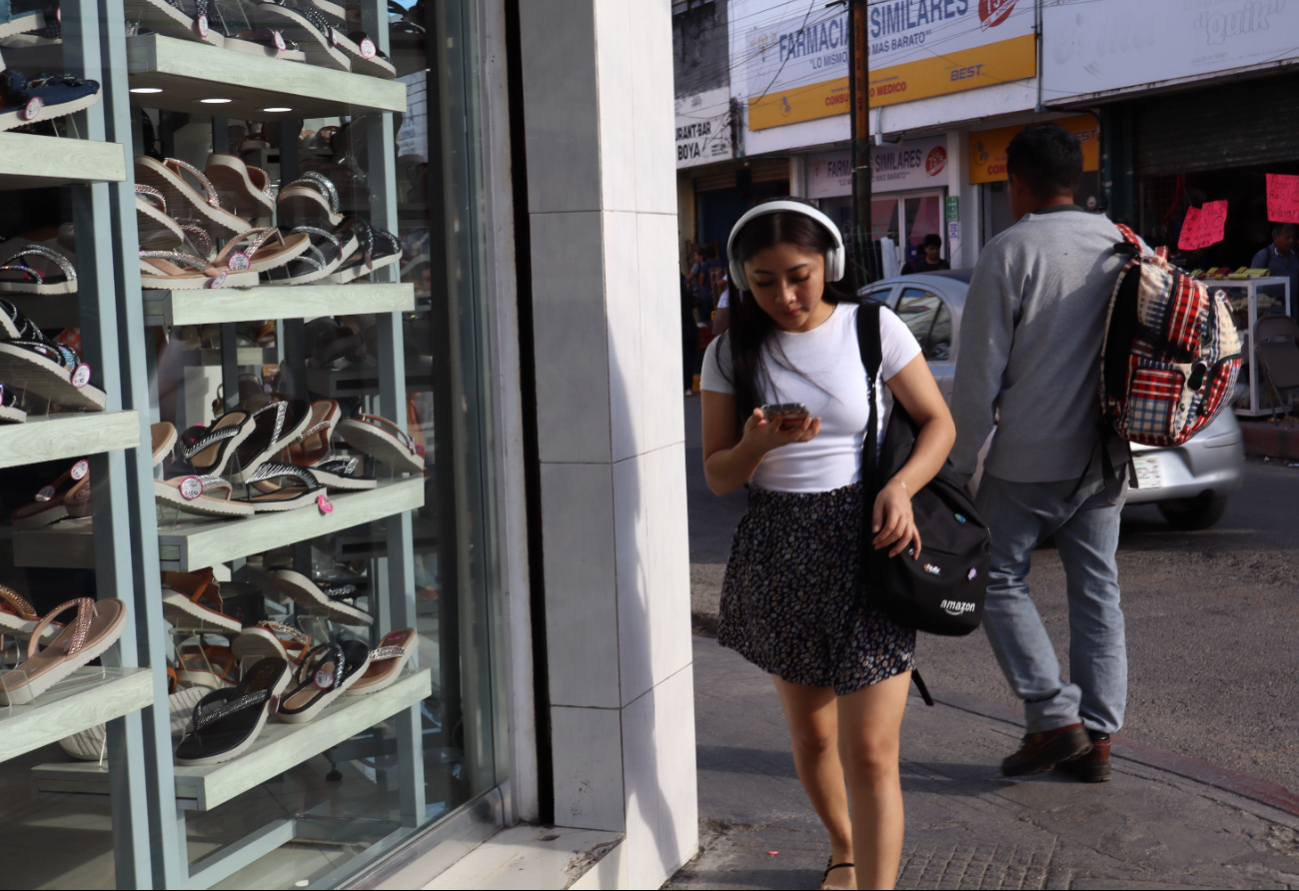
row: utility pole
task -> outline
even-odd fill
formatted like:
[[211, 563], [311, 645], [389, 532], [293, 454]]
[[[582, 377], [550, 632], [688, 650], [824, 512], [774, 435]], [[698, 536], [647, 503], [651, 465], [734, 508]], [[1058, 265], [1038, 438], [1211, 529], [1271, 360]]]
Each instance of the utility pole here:
[[866, 279], [861, 285], [878, 278], [880, 271], [877, 267], [871, 229], [871, 193], [872, 183], [869, 108], [869, 45], [867, 37], [867, 0], [848, 0], [849, 18], [850, 109], [852, 189], [851, 209], [856, 246], [855, 253]]

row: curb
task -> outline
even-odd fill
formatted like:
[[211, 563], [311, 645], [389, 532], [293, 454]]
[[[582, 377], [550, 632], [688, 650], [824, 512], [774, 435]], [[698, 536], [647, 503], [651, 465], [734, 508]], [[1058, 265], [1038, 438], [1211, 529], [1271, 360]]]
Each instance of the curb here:
[[[1226, 791], [1299, 818], [1299, 795], [1280, 785], [1192, 758], [1164, 751], [1140, 742], [1113, 735], [1111, 756], [1161, 770], [1210, 787]], [[1018, 728], [1023, 728], [1023, 715], [1015, 709], [970, 695], [931, 687], [931, 694], [935, 701], [956, 709], [1013, 725]]]
[[1294, 460], [1299, 460], [1299, 425], [1287, 421], [1276, 424], [1253, 421], [1241, 421], [1240, 424], [1245, 452], [1249, 455]]

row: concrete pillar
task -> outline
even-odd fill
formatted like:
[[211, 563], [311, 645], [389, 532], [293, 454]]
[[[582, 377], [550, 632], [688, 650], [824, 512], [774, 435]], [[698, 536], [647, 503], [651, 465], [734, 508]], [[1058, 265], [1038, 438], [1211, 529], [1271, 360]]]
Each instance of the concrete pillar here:
[[547, 637], [556, 821], [561, 826], [624, 831], [631, 887], [657, 887], [696, 851], [697, 823], [677, 254], [678, 250], [670, 0], [553, 0], [520, 4], [540, 457]]

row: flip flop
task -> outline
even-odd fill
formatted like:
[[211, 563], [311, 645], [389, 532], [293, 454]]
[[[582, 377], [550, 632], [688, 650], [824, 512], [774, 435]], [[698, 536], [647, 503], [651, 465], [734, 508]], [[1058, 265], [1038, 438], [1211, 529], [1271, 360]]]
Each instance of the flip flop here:
[[[118, 640], [126, 626], [126, 605], [121, 599], [107, 599], [96, 602], [90, 598], [79, 598], [62, 603], [39, 621], [33, 630], [27, 648], [27, 659], [14, 671], [0, 678], [0, 705], [16, 705], [27, 704], [78, 668], [103, 655]], [[56, 617], [74, 607], [76, 611], [75, 621], [65, 626], [44, 648], [40, 647], [40, 638]], [[10, 679], [20, 672], [24, 677]]]
[[280, 695], [290, 681], [290, 667], [283, 659], [267, 658], [252, 666], [238, 686], [209, 693], [196, 705], [185, 734], [175, 752], [176, 764], [188, 766], [209, 765], [232, 760], [245, 752], [259, 736], [268, 718], [278, 708]]
[[[141, 250], [139, 254], [141, 273], [141, 285], [143, 289], [170, 290], [252, 288], [258, 285], [258, 273], [250, 270], [240, 271], [218, 268], [205, 259], [178, 251]], [[180, 266], [190, 266], [194, 271], [187, 271]]]
[[286, 624], [270, 621], [263, 621], [254, 626], [244, 628], [232, 643], [232, 651], [241, 662], [248, 659], [263, 658], [272, 656], [283, 659], [296, 666], [311, 649], [312, 637]]
[[[253, 506], [255, 512], [279, 512], [304, 508], [318, 503], [318, 499], [326, 493], [326, 487], [317, 480], [312, 471], [286, 464], [264, 463], [250, 476], [246, 477], [246, 483], [249, 488], [248, 496], [245, 502]], [[285, 478], [298, 480], [300, 484], [294, 485], [278, 484], [271, 481]], [[260, 494], [251, 494], [254, 489]]]
[[[255, 512], [251, 504], [233, 498], [233, 485], [223, 477], [208, 475], [191, 475], [163, 480], [154, 479], [155, 501], [192, 515], [220, 519], [249, 517]], [[215, 492], [225, 493], [220, 498], [209, 494]]]
[[49, 339], [9, 301], [0, 299], [0, 379], [17, 389], [28, 390], [58, 405], [101, 411], [107, 403], [106, 393], [89, 384], [92, 368], [82, 362], [72, 349]]
[[827, 867], [824, 871], [820, 887], [824, 888], [831, 872], [840, 869], [855, 868], [855, 863], [847, 862], [836, 864], [833, 861], [833, 856], [827, 860]]
[[20, 401], [15, 391], [5, 389], [4, 384], [0, 384], [0, 423], [24, 423], [27, 416], [25, 411], [18, 407]]
[[415, 444], [411, 438], [394, 423], [383, 417], [366, 414], [339, 422], [338, 429], [339, 435], [352, 447], [385, 463], [397, 471], [422, 472], [424, 468], [423, 448]]
[[310, 421], [312, 413], [306, 400], [281, 400], [272, 401], [251, 413], [252, 431], [235, 451], [236, 468], [229, 476], [233, 482], [247, 485], [263, 464], [269, 461], [299, 437]]
[[[229, 241], [214, 260], [214, 266], [236, 270], [250, 270], [259, 274], [288, 264], [310, 248], [310, 236], [306, 234], [292, 234], [286, 239], [277, 227], [254, 228]], [[267, 247], [272, 240], [279, 244]]]
[[330, 620], [342, 624], [355, 626], [370, 625], [375, 620], [369, 613], [341, 602], [340, 597], [355, 597], [357, 588], [353, 585], [326, 586], [322, 588], [306, 576], [292, 570], [284, 569], [275, 572], [272, 577], [273, 584], [277, 591], [288, 597], [305, 610], [325, 613]]
[[233, 194], [236, 211], [240, 214], [255, 218], [270, 217], [275, 209], [275, 202], [268, 175], [263, 169], [247, 165], [239, 155], [227, 153], [211, 153], [207, 160], [205, 174], [216, 188]]
[[[181, 210], [187, 210], [213, 234], [223, 238], [239, 234], [252, 228], [251, 224], [221, 207], [217, 190], [206, 174], [184, 161], [168, 158], [161, 162], [147, 155], [139, 155], [134, 160], [136, 180], [161, 192], [173, 215], [182, 215]], [[192, 176], [203, 190], [202, 194], [182, 178], [186, 171]]]
[[[38, 244], [29, 244], [6, 258], [0, 264], [0, 292], [45, 295], [74, 294], [77, 290], [77, 276], [76, 269], [66, 256], [48, 247]], [[27, 258], [38, 257], [53, 264], [54, 272], [47, 268], [44, 272], [22, 261]]]
[[305, 723], [311, 721], [332, 702], [356, 683], [368, 668], [370, 661], [369, 647], [358, 641], [346, 641], [320, 645], [306, 654], [295, 675], [296, 685], [283, 697], [276, 719], [285, 723]]
[[270, 283], [278, 285], [298, 285], [326, 279], [338, 270], [346, 258], [351, 256], [357, 251], [359, 243], [354, 226], [348, 225], [350, 221], [346, 220], [331, 232], [315, 226], [299, 226], [290, 231], [294, 234], [308, 234], [311, 239], [311, 245], [288, 269], [288, 277], [284, 279], [272, 279]]
[[346, 696], [358, 696], [380, 691], [396, 681], [416, 648], [417, 636], [414, 628], [405, 628], [395, 630], [386, 635], [380, 645], [370, 653], [370, 665], [362, 675], [347, 691]]
[[193, 572], [162, 571], [162, 614], [174, 627], [195, 630], [241, 631], [243, 625], [237, 620], [223, 613], [219, 582], [215, 581], [212, 568], [208, 568]]
[[332, 283], [345, 284], [372, 273], [377, 270], [400, 262], [403, 254], [400, 242], [392, 233], [373, 227], [361, 218], [355, 218], [358, 226], [358, 249], [328, 278]]

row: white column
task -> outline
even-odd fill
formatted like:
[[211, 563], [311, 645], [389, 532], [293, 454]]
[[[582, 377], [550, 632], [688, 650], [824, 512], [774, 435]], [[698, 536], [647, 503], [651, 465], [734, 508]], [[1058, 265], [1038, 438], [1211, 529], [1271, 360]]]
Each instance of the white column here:
[[631, 887], [657, 887], [697, 850], [697, 826], [679, 311], [677, 222], [670, 0], [554, 0], [520, 4], [541, 477], [545, 603], [557, 823], [562, 826], [625, 831]]
[[789, 174], [790, 196], [803, 198], [807, 195], [806, 172], [806, 155], [796, 154], [789, 157]]

